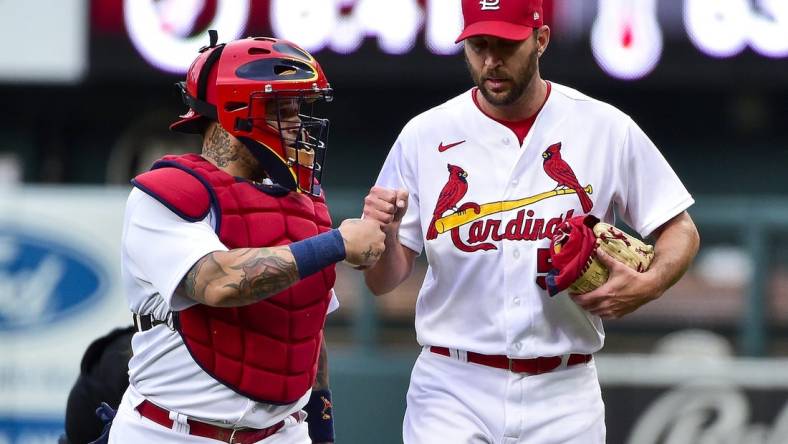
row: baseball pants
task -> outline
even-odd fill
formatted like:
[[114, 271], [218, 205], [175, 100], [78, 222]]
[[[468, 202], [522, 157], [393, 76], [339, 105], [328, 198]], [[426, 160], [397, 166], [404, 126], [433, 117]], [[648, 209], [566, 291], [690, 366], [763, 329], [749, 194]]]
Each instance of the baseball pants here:
[[433, 353], [425, 348], [415, 363], [407, 396], [407, 407], [403, 427], [404, 444], [433, 444], [437, 442], [455, 444], [600, 444], [605, 443], [604, 407], [594, 361], [538, 375], [526, 375], [467, 362]]
[[[221, 442], [213, 439], [188, 434], [188, 430], [175, 430], [164, 427], [140, 415], [130, 401], [124, 395], [112, 425], [108, 444], [171, 443], [191, 443], [214, 444]], [[308, 427], [306, 422], [297, 420], [291, 416], [287, 416], [284, 427], [274, 434], [258, 442], [262, 444], [311, 444], [312, 442], [308, 435]]]

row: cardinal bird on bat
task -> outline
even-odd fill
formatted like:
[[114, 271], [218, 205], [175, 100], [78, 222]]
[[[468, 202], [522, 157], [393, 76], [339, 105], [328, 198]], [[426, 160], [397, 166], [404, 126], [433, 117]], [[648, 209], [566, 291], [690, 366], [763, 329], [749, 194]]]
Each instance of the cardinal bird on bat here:
[[447, 164], [449, 173], [449, 177], [447, 182], [442, 189], [439, 195], [436, 206], [433, 212], [433, 217], [428, 228], [426, 239], [434, 239], [438, 236], [438, 232], [435, 226], [435, 222], [449, 209], [456, 208], [456, 204], [462, 199], [468, 190], [467, 175], [464, 169], [458, 166]]
[[558, 183], [556, 188], [563, 187], [571, 189], [575, 191], [579, 199], [584, 213], [589, 213], [593, 206], [593, 203], [582, 186], [579, 183], [571, 167], [562, 159], [560, 151], [561, 149], [561, 143], [559, 142], [548, 147], [543, 153], [542, 157], [544, 158], [543, 166], [547, 175]]

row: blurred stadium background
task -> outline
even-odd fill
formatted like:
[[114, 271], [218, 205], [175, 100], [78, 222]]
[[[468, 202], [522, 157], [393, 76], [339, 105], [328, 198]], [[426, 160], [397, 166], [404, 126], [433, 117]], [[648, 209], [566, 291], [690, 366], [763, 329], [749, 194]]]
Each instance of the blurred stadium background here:
[[[336, 100], [324, 109], [333, 126], [324, 181], [335, 220], [360, 214], [363, 198], [398, 131], [413, 116], [471, 86], [458, 47], [452, 43], [462, 24], [456, 0], [0, 0], [0, 233], [0, 444], [54, 442], [62, 431], [66, 399], [85, 347], [96, 337], [131, 322], [119, 281], [120, 223], [129, 179], [161, 154], [197, 150], [200, 141], [167, 132], [167, 126], [183, 109], [174, 87], [213, 27], [222, 41], [246, 35], [272, 35], [293, 40], [316, 53], [336, 91]], [[624, 319], [607, 323], [607, 347], [596, 357], [607, 407], [609, 443], [788, 443], [788, 78], [788, 1], [778, 0], [544, 0], [553, 39], [542, 65], [543, 76], [614, 104], [634, 117], [661, 149], [698, 202], [691, 210], [702, 236], [702, 250], [688, 275], [662, 298]], [[343, 307], [329, 318], [327, 326], [339, 443], [398, 443], [409, 370], [419, 350], [413, 331], [414, 302], [424, 271], [423, 262], [415, 276], [394, 293], [375, 300], [365, 289], [358, 273], [341, 266], [337, 289]]]

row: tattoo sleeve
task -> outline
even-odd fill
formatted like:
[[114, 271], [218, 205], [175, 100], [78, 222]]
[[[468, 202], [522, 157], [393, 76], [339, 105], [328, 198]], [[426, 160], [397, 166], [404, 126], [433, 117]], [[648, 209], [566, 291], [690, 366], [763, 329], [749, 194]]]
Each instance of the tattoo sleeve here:
[[214, 252], [205, 256], [195, 263], [183, 278], [176, 291], [180, 294], [203, 304], [214, 306], [229, 307], [248, 305], [276, 294], [300, 280], [296, 263], [288, 247], [273, 247], [271, 248], [248, 248], [236, 249], [226, 252]]
[[323, 338], [319, 357], [318, 362], [318, 367], [317, 376], [315, 382], [313, 386], [313, 390], [324, 390], [329, 388], [329, 381], [328, 360], [326, 347], [325, 338]]

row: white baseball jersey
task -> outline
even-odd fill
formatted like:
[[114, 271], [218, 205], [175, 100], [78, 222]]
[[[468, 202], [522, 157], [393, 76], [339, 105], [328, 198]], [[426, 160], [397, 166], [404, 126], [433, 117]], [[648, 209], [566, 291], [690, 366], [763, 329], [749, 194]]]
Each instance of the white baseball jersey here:
[[[153, 198], [135, 188], [128, 198], [124, 220], [122, 246], [122, 278], [131, 312], [143, 314], [153, 313], [156, 319], [165, 319], [170, 310], [179, 311], [197, 303], [174, 292], [182, 278], [199, 259], [208, 253], [228, 250], [215, 233], [214, 215], [210, 214], [202, 221], [191, 223], [182, 219]], [[126, 395], [135, 407], [145, 398], [162, 407], [199, 420], [216, 424], [256, 428], [263, 428], [276, 423], [303, 407], [308, 401], [311, 391], [307, 391], [302, 398], [290, 405], [274, 405], [257, 403], [231, 390], [203, 371], [192, 358], [177, 332], [162, 324], [147, 331], [135, 334], [132, 340], [133, 356], [129, 363], [130, 385]], [[335, 294], [329, 306], [329, 312], [339, 307]]]
[[[544, 287], [544, 276], [550, 268], [548, 249], [552, 230], [569, 217], [583, 215], [583, 192], [589, 199], [590, 213], [612, 224], [615, 207], [626, 223], [645, 236], [690, 206], [694, 201], [654, 144], [628, 116], [611, 106], [588, 97], [572, 89], [553, 83], [552, 91], [521, 146], [511, 129], [483, 114], [472, 99], [473, 89], [412, 119], [403, 130], [388, 155], [376, 185], [406, 189], [410, 192], [409, 206], [399, 230], [400, 243], [418, 253], [425, 249], [429, 265], [416, 305], [416, 330], [418, 343], [481, 353], [522, 358], [596, 352], [603, 346], [604, 332], [601, 320], [575, 304], [565, 292], [550, 298]], [[548, 150], [560, 152], [548, 161], [542, 155]]]

